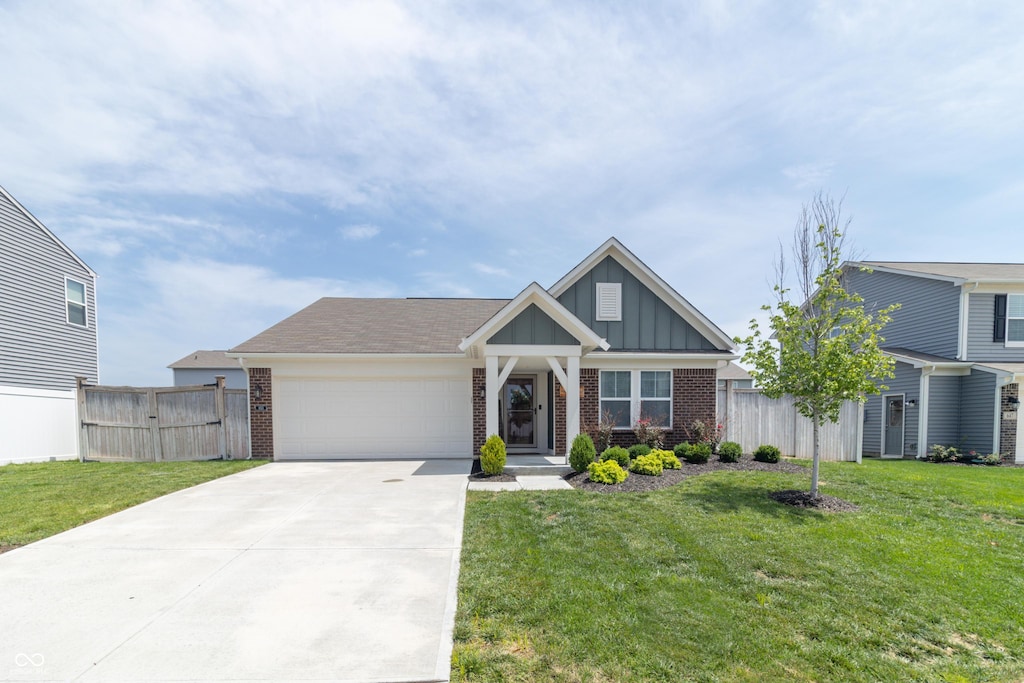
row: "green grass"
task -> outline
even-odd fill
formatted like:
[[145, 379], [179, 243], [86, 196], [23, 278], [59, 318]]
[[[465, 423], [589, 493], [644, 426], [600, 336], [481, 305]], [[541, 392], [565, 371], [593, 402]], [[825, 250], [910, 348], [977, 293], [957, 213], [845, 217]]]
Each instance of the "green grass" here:
[[233, 461], [137, 463], [82, 463], [74, 461], [8, 465], [0, 467], [0, 547], [24, 545], [168, 493], [260, 465], [262, 461]]
[[771, 490], [808, 487], [807, 476], [751, 472], [719, 472], [689, 479], [675, 487], [645, 494], [590, 494], [580, 491], [469, 493], [467, 505], [452, 678], [463, 681], [1021, 681], [1024, 667], [1024, 469], [943, 466], [909, 461], [869, 461], [864, 464], [822, 463], [823, 492], [859, 504], [859, 513], [828, 514], [786, 507], [767, 498]]

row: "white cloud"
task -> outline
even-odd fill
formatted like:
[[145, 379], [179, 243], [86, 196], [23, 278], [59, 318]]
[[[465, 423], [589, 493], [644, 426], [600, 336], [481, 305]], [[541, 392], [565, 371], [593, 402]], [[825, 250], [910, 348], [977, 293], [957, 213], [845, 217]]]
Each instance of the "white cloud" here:
[[507, 269], [488, 265], [481, 263], [473, 263], [472, 266], [473, 270], [483, 275], [490, 276], [496, 276], [506, 278], [511, 276]]
[[372, 225], [354, 225], [339, 229], [344, 239], [352, 241], [358, 241], [371, 239], [380, 233], [380, 228]]

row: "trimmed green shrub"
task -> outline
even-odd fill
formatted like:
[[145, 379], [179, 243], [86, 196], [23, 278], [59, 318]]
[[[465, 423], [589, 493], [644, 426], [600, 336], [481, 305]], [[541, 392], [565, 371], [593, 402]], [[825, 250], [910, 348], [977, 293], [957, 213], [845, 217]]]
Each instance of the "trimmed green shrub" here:
[[615, 460], [621, 467], [628, 468], [630, 461], [630, 454], [626, 449], [618, 446], [613, 446], [608, 448], [600, 454], [600, 461]]
[[718, 450], [719, 458], [721, 462], [731, 463], [738, 462], [742, 454], [742, 448], [740, 444], [735, 442], [728, 441], [720, 443]]
[[681, 469], [681, 464], [677, 456], [672, 451], [659, 449], [657, 450], [653, 450], [650, 455], [657, 455], [661, 461], [664, 469]]
[[607, 484], [617, 484], [623, 482], [630, 475], [614, 460], [608, 460], [599, 462], [592, 462], [587, 469], [590, 480], [598, 483]]
[[781, 453], [780, 449], [772, 445], [762, 444], [755, 451], [753, 456], [755, 460], [768, 463], [778, 463], [780, 459]]
[[983, 464], [987, 466], [997, 466], [1001, 464], [1001, 456], [998, 454], [988, 454], [981, 458]]
[[502, 439], [497, 434], [493, 434], [487, 438], [484, 445], [480, 448], [481, 456], [481, 467], [484, 473], [491, 475], [502, 474], [506, 463], [506, 447]]
[[661, 476], [663, 471], [663, 465], [660, 457], [655, 454], [657, 451], [647, 455], [640, 456], [634, 460], [629, 467], [630, 471], [639, 474], [651, 476]]
[[693, 464], [703, 464], [707, 463], [712, 453], [712, 449], [710, 443], [700, 443], [691, 445], [684, 457], [687, 462]]
[[681, 460], [686, 460], [686, 457], [692, 447], [691, 443], [683, 442], [676, 445], [673, 450], [674, 454]]
[[651, 451], [651, 447], [645, 444], [637, 444], [630, 447], [628, 451], [630, 458], [633, 459], [644, 455], [648, 455]]
[[596, 455], [596, 450], [592, 439], [588, 434], [582, 433], [576, 436], [573, 440], [569, 455], [569, 464], [575, 471], [580, 472], [586, 471], [589, 465], [594, 462]]

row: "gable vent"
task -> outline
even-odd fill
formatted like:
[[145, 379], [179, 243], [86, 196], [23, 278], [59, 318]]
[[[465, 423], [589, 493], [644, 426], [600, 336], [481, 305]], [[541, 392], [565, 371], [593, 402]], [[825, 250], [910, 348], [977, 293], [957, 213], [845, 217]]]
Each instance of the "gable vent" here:
[[596, 321], [621, 321], [621, 283], [596, 283]]

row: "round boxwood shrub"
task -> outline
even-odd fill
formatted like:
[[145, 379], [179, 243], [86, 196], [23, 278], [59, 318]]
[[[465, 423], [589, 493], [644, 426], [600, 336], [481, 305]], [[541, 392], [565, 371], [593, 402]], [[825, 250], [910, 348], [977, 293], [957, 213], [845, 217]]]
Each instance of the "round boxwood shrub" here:
[[652, 451], [650, 455], [657, 455], [661, 461], [664, 469], [680, 469], [681, 465], [678, 458], [673, 451], [658, 449]]
[[596, 450], [591, 438], [588, 434], [582, 433], [576, 436], [573, 440], [569, 455], [569, 464], [575, 471], [580, 472], [586, 471], [589, 465], [594, 462], [596, 455]]
[[674, 447], [673, 451], [677, 458], [681, 460], [686, 460], [686, 457], [692, 447], [688, 442], [683, 442], [678, 444]]
[[641, 456], [647, 455], [652, 451], [651, 447], [645, 444], [638, 444], [631, 446], [628, 450], [629, 455], [631, 459], [634, 459]]
[[607, 484], [617, 484], [623, 482], [630, 475], [614, 460], [608, 460], [599, 462], [591, 462], [587, 469], [590, 480], [598, 483]]
[[506, 463], [506, 448], [502, 439], [496, 434], [491, 434], [481, 448], [481, 467], [484, 473], [491, 475], [502, 474]]
[[663, 471], [663, 465], [660, 457], [653, 452], [651, 454], [640, 456], [632, 461], [629, 467], [630, 471], [639, 474], [651, 476], [661, 476]]
[[711, 445], [707, 443], [702, 442], [689, 447], [684, 457], [687, 462], [693, 464], [704, 464], [708, 462], [712, 453]]
[[735, 442], [727, 441], [720, 444], [718, 450], [719, 458], [721, 462], [731, 463], [738, 462], [742, 454], [742, 448], [740, 444]]
[[762, 444], [754, 451], [754, 459], [758, 461], [769, 463], [778, 463], [781, 455], [780, 449], [772, 445]]
[[600, 461], [615, 460], [621, 467], [628, 468], [630, 461], [630, 454], [626, 449], [618, 446], [613, 446], [608, 448], [600, 454]]

